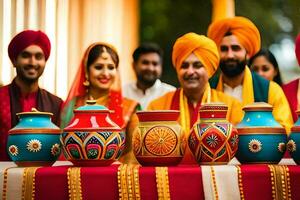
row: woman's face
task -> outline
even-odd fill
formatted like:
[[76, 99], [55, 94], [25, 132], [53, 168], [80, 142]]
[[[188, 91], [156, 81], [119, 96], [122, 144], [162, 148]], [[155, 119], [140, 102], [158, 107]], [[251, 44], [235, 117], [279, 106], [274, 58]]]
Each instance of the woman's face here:
[[89, 76], [90, 86], [94, 89], [100, 90], [102, 91], [109, 90], [114, 82], [117, 74], [117, 70], [116, 66], [111, 57], [110, 54], [107, 53], [108, 56], [105, 57], [100, 55], [95, 62], [90, 65], [89, 70]]
[[275, 76], [276, 76], [278, 72], [275, 69], [272, 63], [269, 62], [265, 57], [266, 56], [257, 56], [253, 61], [251, 66], [250, 66], [252, 71], [254, 71], [260, 75], [268, 80], [273, 80]]

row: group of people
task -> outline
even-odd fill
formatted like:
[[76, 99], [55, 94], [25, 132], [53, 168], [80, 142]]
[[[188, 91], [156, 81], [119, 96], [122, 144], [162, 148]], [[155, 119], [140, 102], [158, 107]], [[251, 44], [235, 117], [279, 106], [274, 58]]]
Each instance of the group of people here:
[[[126, 84], [122, 88], [118, 66], [119, 60], [117, 50], [110, 44], [102, 42], [97, 42], [90, 45], [85, 52], [66, 100], [64, 101], [39, 87], [38, 80], [42, 74], [51, 49], [50, 41], [46, 35], [40, 31], [27, 30], [20, 33], [13, 38], [8, 47], [9, 58], [18, 72], [11, 84], [0, 88], [0, 148], [0, 160], [10, 160], [6, 151], [6, 143], [9, 129], [15, 126], [18, 120], [16, 116], [18, 112], [30, 111], [34, 107], [41, 111], [53, 112], [53, 122], [62, 128], [66, 127], [73, 115], [74, 109], [85, 104], [86, 100], [92, 99], [114, 111], [110, 116], [113, 121], [126, 131], [126, 148], [120, 160], [125, 163], [132, 163], [136, 162], [132, 152], [131, 139], [138, 121], [135, 111], [140, 110], [180, 110], [180, 116], [179, 121], [187, 137], [190, 130], [199, 117], [198, 110], [202, 104], [212, 102], [225, 102], [228, 107], [227, 120], [234, 124], [240, 122], [243, 116], [242, 106], [255, 102], [267, 102], [273, 106], [273, 114], [276, 120], [289, 132], [293, 124], [292, 111], [294, 115], [300, 101], [299, 82], [298, 80], [286, 85], [286, 96], [282, 89], [278, 66], [275, 57], [267, 50], [261, 50], [261, 42], [259, 30], [250, 20], [244, 17], [233, 17], [224, 19], [214, 22], [209, 26], [207, 36], [191, 33], [185, 34], [177, 39], [173, 45], [172, 60], [180, 85], [177, 89], [171, 85], [161, 82], [163, 56], [161, 50], [157, 45], [150, 43], [143, 44], [134, 51], [132, 66], [137, 78], [135, 82]], [[190, 151], [187, 146], [182, 164], [192, 164], [196, 163]], [[298, 60], [300, 61], [300, 36], [296, 43], [296, 51]], [[271, 69], [274, 73], [265, 73]]]

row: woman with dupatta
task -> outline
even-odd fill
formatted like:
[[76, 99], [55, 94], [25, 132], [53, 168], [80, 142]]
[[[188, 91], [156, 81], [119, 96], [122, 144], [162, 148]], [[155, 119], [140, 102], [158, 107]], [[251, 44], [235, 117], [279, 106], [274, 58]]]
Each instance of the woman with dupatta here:
[[110, 118], [123, 129], [126, 131], [126, 147], [120, 159], [121, 162], [125, 163], [132, 164], [137, 162], [133, 154], [131, 142], [132, 134], [138, 122], [135, 112], [138, 107], [138, 103], [132, 100], [122, 97], [120, 86], [120, 77], [118, 68], [119, 58], [116, 50], [112, 45], [100, 42], [94, 43], [89, 46], [85, 53], [78, 70], [73, 84], [70, 90], [62, 110], [61, 123], [61, 127], [65, 128], [73, 117], [73, 110], [81, 106], [85, 105], [86, 100], [96, 100], [96, 103], [105, 106], [110, 110], [114, 112], [110, 114]]

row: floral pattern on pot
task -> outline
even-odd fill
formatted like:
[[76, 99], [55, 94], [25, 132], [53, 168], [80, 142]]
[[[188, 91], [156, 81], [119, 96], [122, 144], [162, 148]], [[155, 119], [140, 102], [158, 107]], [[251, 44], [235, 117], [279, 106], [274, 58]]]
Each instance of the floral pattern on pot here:
[[169, 110], [164, 110], [160, 111], [143, 111], [137, 112], [138, 117], [139, 121], [138, 129], [134, 132], [132, 142], [133, 140], [133, 147], [134, 153], [136, 157], [140, 164], [147, 166], [164, 166], [177, 165], [182, 159], [184, 154], [186, 141], [185, 143], [183, 131], [177, 120], [179, 116], [179, 111]]
[[237, 150], [238, 146], [239, 138], [237, 134], [237, 130], [226, 120], [226, 116], [228, 108], [226, 104], [222, 103], [208, 103], [201, 106], [199, 112], [200, 120], [194, 124], [193, 128], [190, 133], [188, 141], [189, 146], [195, 158], [199, 164], [224, 164], [230, 161], [234, 156]]

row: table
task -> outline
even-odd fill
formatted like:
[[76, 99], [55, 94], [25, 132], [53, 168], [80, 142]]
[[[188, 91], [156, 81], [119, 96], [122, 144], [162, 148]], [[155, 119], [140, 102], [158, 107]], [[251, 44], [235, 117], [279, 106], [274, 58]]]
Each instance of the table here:
[[104, 167], [73, 167], [70, 162], [57, 161], [53, 167], [29, 167], [25, 168], [17, 167], [11, 162], [0, 162], [0, 196], [3, 199], [39, 199], [43, 200], [84, 199], [92, 200], [95, 199], [141, 199], [145, 200], [162, 199], [173, 199], [177, 200], [184, 199], [188, 200], [209, 199], [228, 199], [232, 200], [237, 199], [300, 199], [300, 194], [298, 191], [300, 187], [300, 166], [298, 166], [290, 159], [285, 159], [278, 165], [237, 165], [236, 160], [227, 165], [197, 166], [157, 167], [146, 167], [122, 165], [115, 165]]

